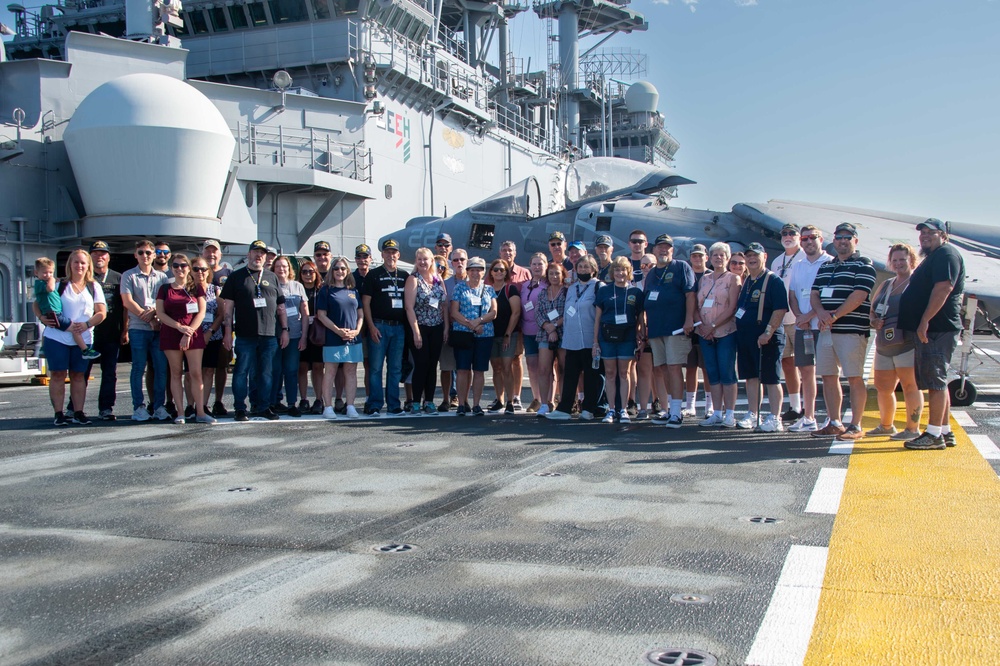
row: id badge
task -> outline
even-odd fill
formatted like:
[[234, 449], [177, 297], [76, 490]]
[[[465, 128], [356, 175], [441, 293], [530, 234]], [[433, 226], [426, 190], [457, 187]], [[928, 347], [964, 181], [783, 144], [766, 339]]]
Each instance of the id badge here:
[[876, 312], [880, 317], [884, 317], [889, 307], [885, 304], [880, 304], [876, 306]]
[[392, 309], [403, 309], [403, 299], [399, 298], [391, 298], [391, 305]]
[[528, 301], [524, 304], [524, 310], [527, 312], [531, 312], [533, 311], [535, 306], [534, 302]]
[[647, 297], [648, 302], [649, 301], [657, 301], [658, 299], [658, 291], [650, 291]]
[[619, 325], [623, 325], [628, 323], [627, 320], [627, 314], [615, 314], [615, 323]]
[[308, 317], [308, 321], [309, 325], [312, 325], [315, 320], [315, 316], [311, 315]]
[[705, 308], [711, 308], [714, 304], [714, 298], [706, 298], [703, 304], [704, 309]]
[[189, 314], [195, 314], [199, 311], [198, 302], [187, 302], [186, 305], [186, 312]]
[[212, 313], [206, 312], [206, 313], [203, 319], [203, 323], [206, 324], [210, 324], [214, 322], [214, 314]]
[[435, 309], [439, 308], [439, 299], [435, 298], [433, 298], [428, 300], [429, 306]]
[[575, 316], [575, 315], [577, 311], [575, 307], [576, 306], [568, 306], [565, 311], [567, 316], [571, 317]]
[[287, 319], [297, 319], [300, 317], [300, 313], [298, 309], [288, 309], [286, 312]]
[[736, 319], [741, 319], [745, 313], [745, 309], [741, 307], [736, 311], [735, 316]]
[[547, 313], [547, 318], [548, 316], [549, 321], [553, 322], [559, 318], [559, 314], [557, 310], [553, 309]]
[[832, 298], [834, 295], [834, 287], [826, 287], [821, 290], [821, 294], [820, 294], [822, 298]]
[[472, 306], [480, 307], [482, 303], [482, 298], [474, 294], [469, 296], [469, 301]]
[[266, 306], [266, 300], [263, 296], [259, 298], [254, 298], [253, 303], [254, 307], [258, 309], [265, 308]]

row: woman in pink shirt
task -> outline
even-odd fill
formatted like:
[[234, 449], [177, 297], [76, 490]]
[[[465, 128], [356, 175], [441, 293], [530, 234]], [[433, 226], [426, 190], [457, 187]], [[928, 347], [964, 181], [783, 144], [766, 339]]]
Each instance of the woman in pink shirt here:
[[709, 249], [709, 257], [713, 270], [702, 277], [697, 295], [698, 319], [702, 322], [695, 331], [700, 336], [707, 377], [716, 411], [700, 422], [699, 426], [712, 427], [736, 427], [734, 412], [737, 393], [735, 315], [742, 280], [728, 269], [731, 251], [727, 243], [717, 242]]

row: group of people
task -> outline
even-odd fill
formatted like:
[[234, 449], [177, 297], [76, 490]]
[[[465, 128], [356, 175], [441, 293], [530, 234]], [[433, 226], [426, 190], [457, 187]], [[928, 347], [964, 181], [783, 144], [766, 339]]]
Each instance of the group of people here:
[[[629, 233], [629, 253], [615, 258], [611, 236], [598, 235], [591, 255], [584, 244], [552, 232], [548, 254], [534, 253], [525, 268], [518, 265], [516, 244], [503, 241], [498, 258], [489, 262], [453, 245], [448, 233], [439, 234], [434, 247], [417, 249], [412, 274], [399, 266], [399, 243], [389, 238], [380, 247], [382, 265], [372, 268], [372, 250], [363, 243], [355, 250], [354, 271], [346, 257], [334, 257], [327, 241], [315, 242], [312, 260], [283, 256], [260, 240], [251, 243], [243, 266], [235, 270], [222, 262], [219, 242], [206, 239], [199, 256], [171, 253], [168, 244], [142, 240], [135, 245], [136, 266], [121, 275], [108, 269], [109, 247], [102, 241], [70, 253], [63, 282], [54, 281], [51, 260], [36, 262], [36, 315], [46, 323], [45, 345], [56, 424], [89, 423], [83, 408], [90, 365], [101, 362], [100, 418], [114, 421], [115, 369], [121, 344], [131, 345], [132, 419], [210, 422], [229, 413], [223, 402], [228, 366], [235, 352], [232, 389], [236, 421], [317, 413], [327, 418], [455, 412], [460, 416], [525, 410], [552, 420], [597, 419], [610, 423], [649, 418], [672, 429], [694, 414], [699, 370], [707, 386], [703, 427], [737, 427], [767, 432], [790, 431], [857, 440], [866, 400], [863, 366], [871, 332], [876, 335], [875, 380], [882, 419], [870, 435], [887, 435], [911, 448], [944, 448], [955, 441], [948, 428], [947, 366], [962, 328], [960, 313], [965, 268], [941, 221], [930, 219], [918, 225], [920, 253], [905, 243], [891, 246], [887, 262], [895, 275], [878, 286], [872, 260], [857, 253], [858, 231], [850, 222], [836, 226], [832, 256], [825, 251], [820, 229], [787, 224], [780, 232], [784, 252], [769, 264], [766, 249], [755, 241], [734, 255], [728, 243], [691, 246], [688, 262], [674, 257], [674, 240], [664, 233], [650, 242], [642, 229]], [[894, 427], [896, 382], [902, 385], [906, 407], [905, 428]], [[821, 426], [816, 417], [817, 374], [822, 378], [827, 421]], [[486, 370], [491, 368], [496, 399], [484, 409], [481, 404]], [[850, 387], [851, 421], [842, 423], [841, 375]], [[748, 410], [736, 419], [737, 380], [745, 380]], [[365, 366], [365, 400], [360, 412], [356, 404], [358, 363]], [[929, 427], [921, 435], [922, 390], [929, 390]], [[525, 366], [532, 400], [525, 409], [520, 401]], [[70, 409], [63, 410], [66, 373], [70, 380]], [[782, 414], [783, 378], [791, 407]], [[316, 400], [306, 398], [311, 380]], [[760, 413], [764, 394], [770, 410]]]

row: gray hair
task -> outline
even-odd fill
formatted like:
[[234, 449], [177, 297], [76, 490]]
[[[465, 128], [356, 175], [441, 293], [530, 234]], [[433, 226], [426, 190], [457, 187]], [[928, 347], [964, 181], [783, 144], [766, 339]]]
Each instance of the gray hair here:
[[727, 264], [732, 255], [731, 248], [728, 243], [719, 241], [712, 244], [709, 249], [709, 256], [719, 250], [723, 251], [725, 258]]

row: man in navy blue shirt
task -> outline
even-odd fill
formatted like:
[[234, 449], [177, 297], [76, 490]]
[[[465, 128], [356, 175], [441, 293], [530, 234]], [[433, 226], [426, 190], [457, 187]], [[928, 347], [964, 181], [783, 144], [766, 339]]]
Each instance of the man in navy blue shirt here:
[[694, 269], [687, 262], [673, 259], [673, 240], [668, 234], [662, 234], [655, 239], [654, 253], [657, 258], [657, 266], [648, 274], [644, 289], [645, 311], [649, 342], [653, 355], [653, 378], [659, 396], [670, 396], [668, 414], [655, 417], [653, 423], [663, 424], [670, 428], [679, 428], [682, 424], [681, 408], [683, 392], [682, 368], [686, 362], [692, 346], [690, 336], [694, 328], [694, 315], [696, 304]]

